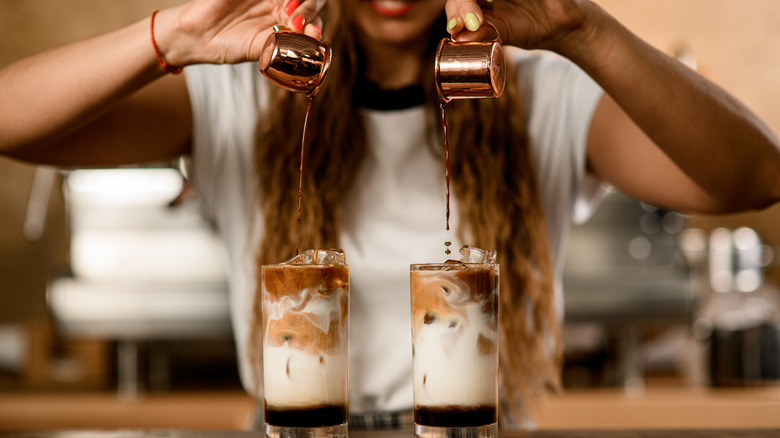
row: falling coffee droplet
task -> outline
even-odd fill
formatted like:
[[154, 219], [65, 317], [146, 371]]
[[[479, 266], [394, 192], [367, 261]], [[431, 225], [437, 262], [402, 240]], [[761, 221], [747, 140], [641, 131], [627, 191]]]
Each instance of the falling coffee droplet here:
[[[445, 168], [446, 194], [446, 217], [445, 230], [450, 231], [450, 165], [449, 146], [447, 130], [446, 109], [446, 102], [441, 99], [440, 104], [441, 124], [443, 135], [444, 144]], [[451, 241], [445, 241], [445, 255], [449, 256], [452, 252], [450, 248], [451, 244]]]

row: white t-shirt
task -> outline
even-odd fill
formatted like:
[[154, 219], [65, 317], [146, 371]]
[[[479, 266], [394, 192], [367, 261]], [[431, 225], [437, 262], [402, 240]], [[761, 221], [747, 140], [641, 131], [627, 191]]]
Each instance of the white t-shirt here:
[[[369, 150], [359, 174], [354, 192], [347, 195], [341, 243], [350, 266], [350, 407], [353, 412], [411, 410], [412, 402], [409, 264], [445, 261], [443, 241], [451, 240], [456, 253], [462, 243], [444, 230], [445, 188], [441, 155], [435, 155], [432, 148], [443, 148], [437, 138], [432, 138], [424, 123], [428, 110], [421, 107], [387, 111], [362, 109], [369, 138]], [[187, 67], [186, 72], [194, 119], [193, 154], [193, 179], [209, 216], [214, 220], [227, 245], [230, 261], [231, 308], [242, 378], [246, 387], [252, 386], [246, 352], [252, 301], [255, 287], [253, 249], [263, 228], [263, 216], [253, 213], [253, 139], [256, 119], [267, 104], [266, 91], [272, 85], [261, 76], [255, 63], [228, 66], [202, 65]], [[557, 56], [509, 49], [509, 60], [518, 64], [525, 97], [524, 110], [555, 262], [556, 297], [562, 309], [560, 281], [564, 246], [571, 221], [586, 218], [599, 193], [600, 183], [585, 175], [586, 141], [592, 116], [602, 93], [597, 84], [572, 63]], [[452, 198], [451, 230], [458, 228], [457, 200]]]

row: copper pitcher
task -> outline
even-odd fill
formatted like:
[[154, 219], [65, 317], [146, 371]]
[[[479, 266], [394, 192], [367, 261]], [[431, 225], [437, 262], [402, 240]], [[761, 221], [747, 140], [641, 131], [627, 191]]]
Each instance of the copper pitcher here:
[[505, 63], [500, 38], [496, 29], [491, 23], [484, 23], [495, 32], [495, 39], [487, 41], [465, 42], [458, 42], [446, 37], [438, 45], [435, 61], [435, 77], [437, 89], [440, 99], [444, 102], [448, 102], [453, 99], [481, 98], [495, 98], [501, 96], [505, 85]]
[[280, 26], [274, 26], [274, 31], [265, 42], [259, 62], [259, 67], [264, 76], [277, 85], [285, 89], [312, 97], [316, 94], [323, 82], [331, 62], [332, 53], [329, 44], [306, 35]]

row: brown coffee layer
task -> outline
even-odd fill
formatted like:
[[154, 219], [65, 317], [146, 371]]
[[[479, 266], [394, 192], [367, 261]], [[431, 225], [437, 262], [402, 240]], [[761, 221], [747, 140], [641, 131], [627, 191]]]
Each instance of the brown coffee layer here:
[[[280, 347], [284, 345], [313, 354], [324, 354], [340, 348], [346, 339], [346, 328], [348, 321], [348, 299], [349, 271], [348, 266], [337, 265], [329, 266], [283, 265], [263, 266], [262, 274], [264, 329], [264, 337], [266, 345], [272, 347]], [[315, 314], [304, 312], [307, 305], [316, 300], [333, 300], [333, 295], [340, 292], [337, 303], [338, 310], [329, 315]], [[270, 309], [280, 303], [289, 306], [280, 314], [278, 308], [274, 317], [267, 317], [272, 313]], [[339, 314], [338, 319], [327, 321], [333, 314]]]
[[342, 288], [348, 287], [349, 281], [349, 267], [345, 265], [319, 266], [305, 265], [291, 265], [271, 265], [262, 267], [262, 283], [264, 292], [271, 300], [276, 301], [286, 296], [295, 297], [304, 289], [316, 289], [318, 294], [329, 295]]
[[497, 318], [498, 310], [498, 271], [487, 266], [483, 269], [459, 269], [435, 271], [421, 270], [411, 272], [411, 302], [414, 333], [418, 332], [423, 324], [434, 322], [436, 318], [449, 319], [450, 315], [465, 318], [465, 305], [472, 303], [479, 303], [485, 313]]

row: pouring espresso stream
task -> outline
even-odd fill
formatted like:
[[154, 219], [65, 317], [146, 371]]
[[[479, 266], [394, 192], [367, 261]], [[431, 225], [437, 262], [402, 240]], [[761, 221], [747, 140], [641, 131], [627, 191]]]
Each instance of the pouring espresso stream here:
[[[321, 86], [331, 63], [332, 53], [328, 43], [291, 30], [280, 26], [274, 26], [274, 31], [266, 41], [260, 58], [259, 65], [262, 74], [273, 83], [287, 90], [305, 94], [309, 99], [303, 127], [299, 172], [299, 181], [297, 215], [297, 228], [299, 236], [302, 210], [303, 170], [307, 128], [314, 97]], [[299, 255], [299, 244], [296, 242], [295, 255]]]
[[[446, 104], [455, 99], [492, 98], [500, 97], [503, 92], [506, 78], [505, 67], [499, 34], [496, 28], [490, 22], [484, 24], [495, 32], [495, 39], [491, 41], [458, 42], [449, 38], [442, 39], [437, 49], [435, 60], [435, 77], [437, 92], [440, 99], [439, 103], [445, 152], [446, 210], [446, 230], [450, 231], [450, 151], [447, 131]], [[445, 255], [451, 255], [451, 241], [446, 241], [445, 246]]]

